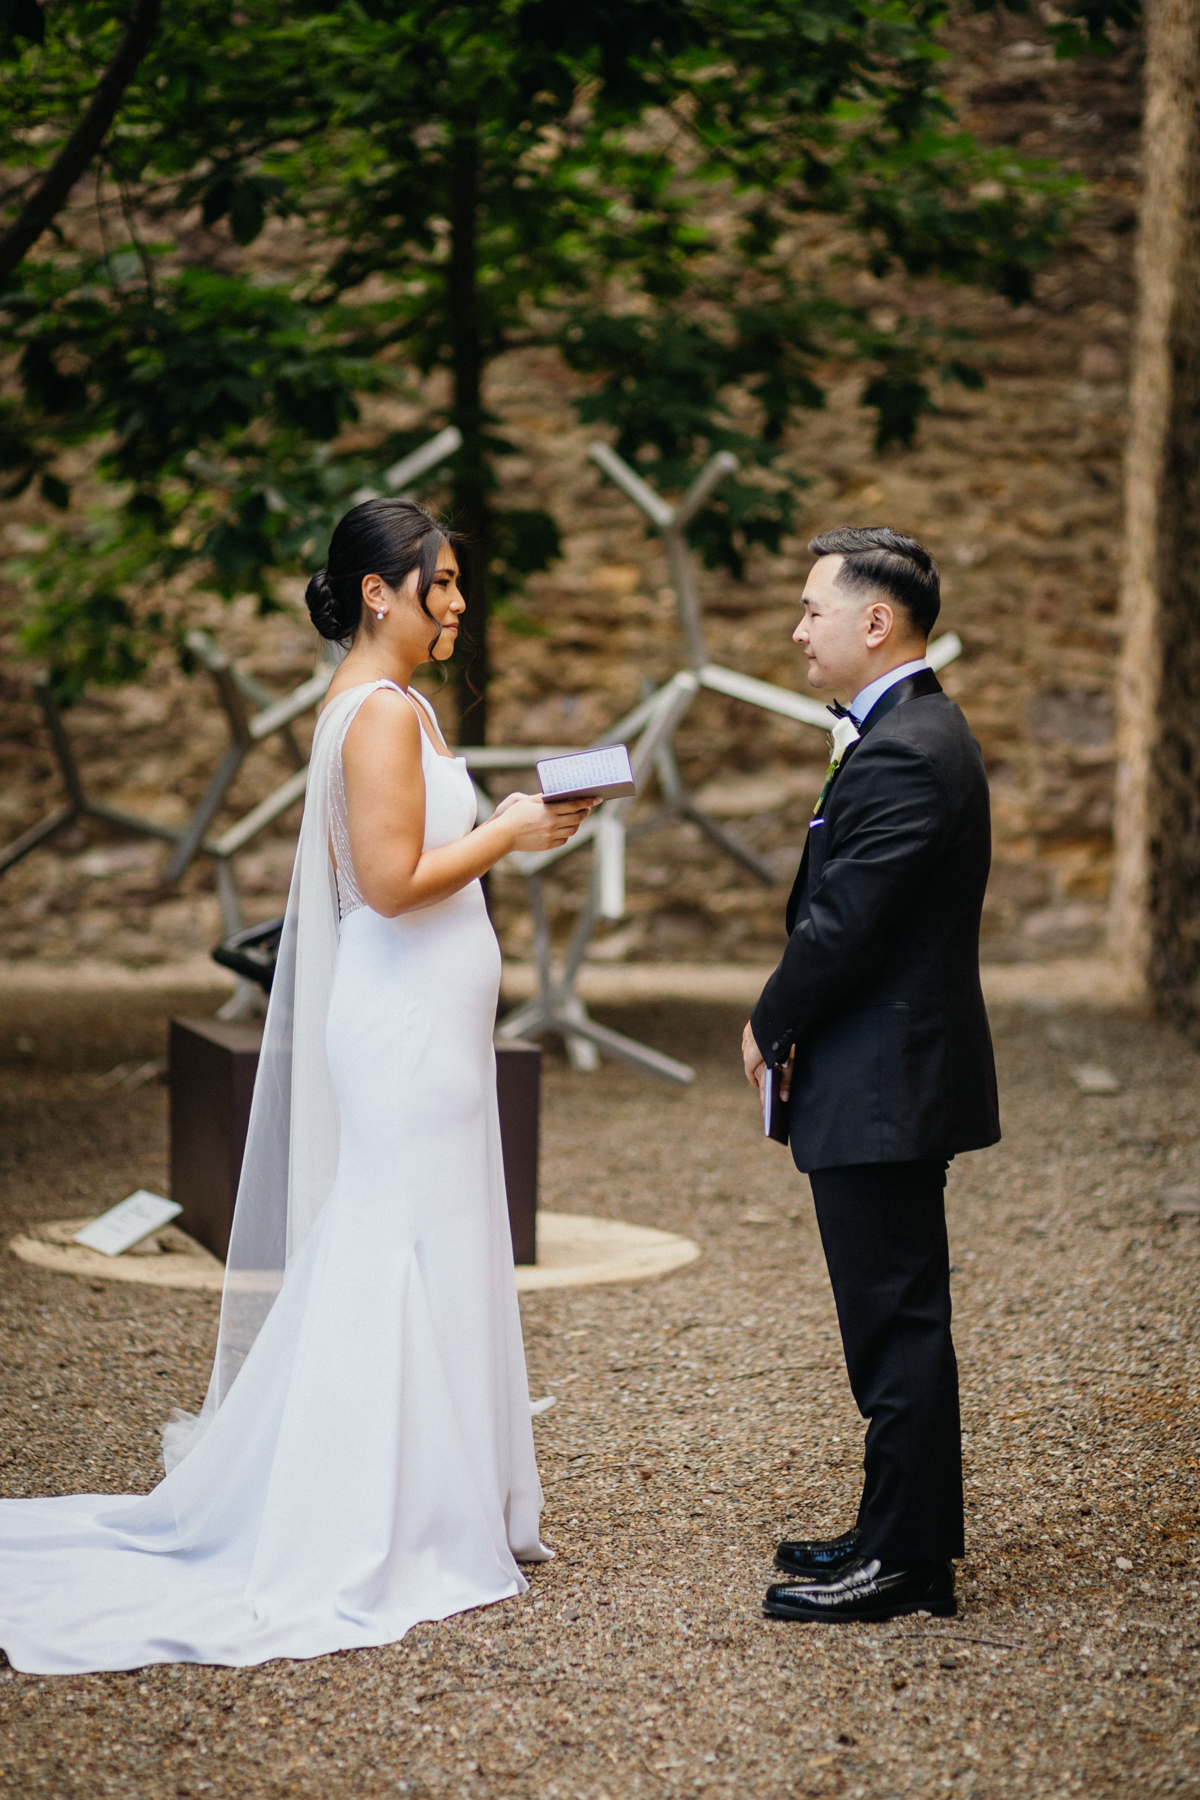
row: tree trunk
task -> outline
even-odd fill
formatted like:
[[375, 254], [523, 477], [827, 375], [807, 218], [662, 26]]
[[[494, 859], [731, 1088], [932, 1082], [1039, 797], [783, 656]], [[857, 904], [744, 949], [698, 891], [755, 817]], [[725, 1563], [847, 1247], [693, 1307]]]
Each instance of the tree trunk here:
[[1122, 592], [1123, 646], [1118, 675], [1115, 864], [1110, 923], [1110, 948], [1137, 971], [1162, 1009], [1200, 1040], [1200, 0], [1151, 0], [1147, 10], [1147, 53], [1143, 134], [1144, 184], [1137, 256], [1138, 316], [1134, 342], [1125, 484], [1126, 542]]
[[451, 183], [451, 239], [447, 300], [453, 389], [452, 418], [464, 441], [456, 459], [453, 486], [453, 525], [469, 538], [466, 560], [468, 575], [466, 629], [474, 643], [469, 675], [479, 694], [477, 699], [466, 685], [467, 658], [457, 672], [460, 723], [458, 741], [464, 744], [483, 744], [487, 735], [489, 662], [488, 649], [491, 473], [485, 450], [482, 381], [485, 357], [478, 291], [477, 220], [479, 201], [479, 152], [475, 120], [467, 119], [456, 130]]
[[162, 0], [138, 0], [112, 60], [103, 74], [78, 125], [9, 229], [0, 236], [0, 284], [6, 281], [64, 206], [76, 181], [82, 176], [109, 131], [128, 86], [149, 49], [158, 28]]

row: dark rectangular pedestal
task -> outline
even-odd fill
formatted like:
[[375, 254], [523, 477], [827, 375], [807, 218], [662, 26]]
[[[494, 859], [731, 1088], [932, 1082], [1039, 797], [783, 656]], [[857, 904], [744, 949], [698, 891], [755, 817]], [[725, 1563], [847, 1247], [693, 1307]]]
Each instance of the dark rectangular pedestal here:
[[509, 1218], [515, 1264], [522, 1265], [536, 1264], [536, 1219], [538, 1196], [541, 1047], [535, 1043], [512, 1039], [496, 1042], [497, 1089]]
[[[184, 1209], [175, 1223], [224, 1261], [227, 1254], [262, 1034], [262, 1021], [225, 1022], [214, 1018], [178, 1018], [171, 1021], [169, 1055], [171, 1196]], [[539, 1045], [516, 1040], [496, 1044], [498, 1102], [509, 1215], [515, 1263], [535, 1263], [541, 1051]]]
[[262, 1036], [262, 1021], [235, 1021], [193, 1017], [170, 1021], [169, 1062], [171, 1196], [184, 1209], [175, 1223], [222, 1260], [226, 1258]]

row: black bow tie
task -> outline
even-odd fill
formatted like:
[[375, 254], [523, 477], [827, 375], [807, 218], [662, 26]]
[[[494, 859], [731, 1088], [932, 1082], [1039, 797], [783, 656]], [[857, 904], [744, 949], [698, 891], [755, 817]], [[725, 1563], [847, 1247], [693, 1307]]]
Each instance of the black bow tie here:
[[848, 717], [853, 717], [850, 708], [842, 705], [835, 699], [826, 703], [826, 707], [838, 720]]

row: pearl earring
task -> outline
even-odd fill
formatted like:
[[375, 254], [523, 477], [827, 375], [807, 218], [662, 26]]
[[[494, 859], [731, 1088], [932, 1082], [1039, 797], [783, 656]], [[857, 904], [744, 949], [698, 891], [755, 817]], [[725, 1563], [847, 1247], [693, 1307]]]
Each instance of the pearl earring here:
[[385, 616], [385, 611], [382, 609], [378, 609], [376, 615], [378, 621], [382, 622]]

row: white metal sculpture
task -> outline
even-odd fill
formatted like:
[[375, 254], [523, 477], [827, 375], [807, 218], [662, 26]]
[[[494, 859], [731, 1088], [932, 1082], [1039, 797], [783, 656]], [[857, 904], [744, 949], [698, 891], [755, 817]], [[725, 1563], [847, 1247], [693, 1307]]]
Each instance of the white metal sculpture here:
[[[625, 913], [625, 847], [674, 816], [689, 819], [724, 853], [766, 883], [775, 883], [776, 871], [748, 845], [702, 810], [682, 779], [674, 751], [673, 736], [702, 688], [829, 733], [834, 719], [823, 703], [710, 661], [703, 626], [702, 610], [686, 535], [686, 527], [738, 460], [726, 451], [712, 458], [674, 508], [608, 446], [597, 442], [589, 451], [594, 462], [633, 500], [663, 536], [689, 665], [594, 741], [598, 744], [639, 741], [633, 759], [636, 777], [655, 773], [663, 802], [651, 814], [630, 822], [630, 800], [605, 802], [568, 844], [556, 851], [512, 857], [528, 883], [538, 984], [537, 997], [506, 1016], [498, 1029], [503, 1036], [537, 1035], [551, 1029], [564, 1036], [573, 1067], [594, 1069], [599, 1049], [677, 1083], [694, 1079], [690, 1068], [593, 1023], [574, 987], [598, 920], [618, 921]], [[592, 879], [559, 968], [555, 969], [541, 879], [543, 870], [591, 842], [595, 846]], [[961, 639], [949, 632], [930, 645], [929, 662], [937, 670], [962, 653]]]
[[[821, 702], [710, 661], [686, 528], [722, 480], [739, 466], [728, 451], [716, 454], [674, 508], [608, 446], [595, 443], [590, 454], [598, 466], [628, 495], [663, 536], [688, 664], [594, 740], [596, 745], [628, 743], [639, 790], [655, 775], [662, 801], [651, 813], [631, 819], [632, 800], [605, 801], [568, 844], [552, 852], [514, 855], [509, 859], [525, 878], [534, 934], [537, 994], [502, 1020], [497, 1031], [504, 1037], [562, 1034], [574, 1068], [594, 1069], [602, 1052], [673, 1082], [688, 1083], [695, 1074], [688, 1066], [593, 1021], [574, 988], [598, 920], [617, 921], [625, 914], [625, 847], [674, 817], [688, 818], [725, 854], [767, 884], [777, 879], [771, 864], [701, 808], [679, 774], [673, 736], [702, 688], [828, 733], [832, 716]], [[229, 726], [230, 742], [190, 821], [180, 830], [88, 797], [47, 675], [38, 674], [34, 683], [66, 788], [67, 802], [0, 852], [0, 874], [62, 828], [86, 816], [172, 845], [161, 880], [174, 885], [198, 853], [213, 859], [225, 932], [232, 935], [243, 923], [234, 856], [304, 796], [308, 772], [290, 726], [323, 698], [336, 666], [336, 656], [292, 692], [276, 699], [200, 630], [184, 641], [211, 676]], [[560, 967], [555, 967], [542, 878], [546, 869], [590, 843], [595, 854], [587, 896], [576, 918]], [[209, 831], [244, 761], [256, 745], [279, 735], [295, 771], [266, 798], [215, 837]], [[481, 817], [495, 805], [480, 780], [490, 772], [531, 769], [536, 761], [579, 746], [489, 746], [459, 748], [476, 781]], [[402, 490], [461, 446], [461, 435], [450, 426], [387, 471], [381, 479], [392, 492]], [[242, 980], [221, 1014], [233, 1018], [262, 1004], [258, 988]], [[961, 653], [961, 641], [951, 632], [930, 645], [929, 663], [939, 669]], [[375, 497], [375, 490], [362, 489], [354, 500]]]

